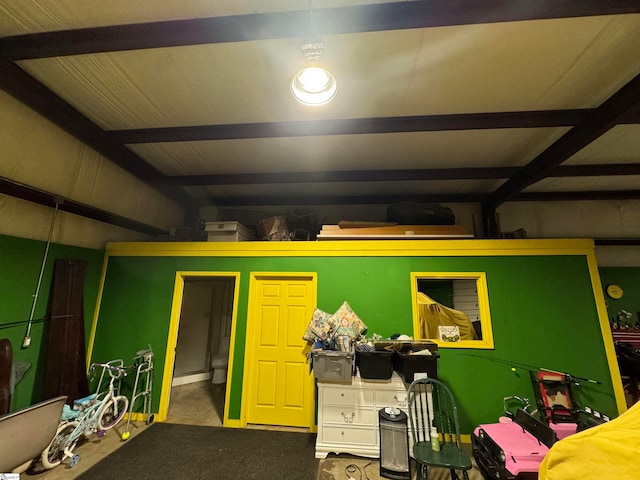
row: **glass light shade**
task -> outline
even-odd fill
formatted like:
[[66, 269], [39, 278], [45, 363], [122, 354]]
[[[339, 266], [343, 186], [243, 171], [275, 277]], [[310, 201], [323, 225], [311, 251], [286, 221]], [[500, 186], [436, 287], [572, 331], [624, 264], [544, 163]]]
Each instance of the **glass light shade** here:
[[335, 79], [331, 73], [325, 69], [320, 67], [307, 67], [298, 72], [293, 78], [291, 84], [291, 91], [295, 98], [300, 102], [306, 105], [316, 106], [325, 104], [331, 100], [335, 95], [337, 91], [337, 84]]

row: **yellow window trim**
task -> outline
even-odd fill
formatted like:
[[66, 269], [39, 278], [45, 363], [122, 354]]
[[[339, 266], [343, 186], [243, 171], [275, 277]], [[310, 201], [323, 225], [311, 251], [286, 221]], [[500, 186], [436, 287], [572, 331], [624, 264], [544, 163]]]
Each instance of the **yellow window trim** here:
[[414, 338], [420, 331], [420, 327], [419, 310], [417, 300], [417, 287], [419, 279], [423, 279], [436, 280], [441, 279], [452, 280], [456, 279], [469, 280], [476, 280], [476, 284], [478, 297], [482, 335], [482, 340], [463, 340], [459, 342], [444, 342], [438, 339], [428, 339], [437, 343], [440, 348], [461, 348], [484, 349], [493, 349], [494, 347], [491, 318], [490, 314], [488, 290], [485, 272], [411, 272], [411, 286], [413, 317], [413, 324]]

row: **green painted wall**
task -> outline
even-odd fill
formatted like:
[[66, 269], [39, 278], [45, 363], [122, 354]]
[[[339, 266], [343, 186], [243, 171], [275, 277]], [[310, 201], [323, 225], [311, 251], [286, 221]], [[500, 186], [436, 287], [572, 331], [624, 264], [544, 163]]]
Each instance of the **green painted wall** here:
[[459, 402], [463, 430], [468, 433], [479, 423], [496, 421], [502, 410], [502, 397], [516, 394], [533, 399], [533, 390], [525, 366], [549, 368], [600, 381], [601, 385], [585, 384], [576, 394], [577, 400], [614, 417], [617, 412], [586, 256], [409, 257], [171, 257], [124, 256], [109, 258], [92, 361], [131, 357], [136, 351], [151, 343], [155, 353], [154, 411], [158, 408], [176, 271], [224, 271], [241, 273], [238, 307], [235, 353], [229, 418], [239, 418], [249, 282], [250, 272], [318, 272], [318, 307], [329, 312], [336, 310], [346, 299], [373, 332], [386, 336], [396, 332], [412, 333], [410, 272], [486, 272], [489, 291], [495, 350], [442, 349], [438, 375], [450, 385]]
[[640, 268], [634, 267], [600, 267], [599, 271], [603, 288], [610, 284], [616, 284], [623, 288], [624, 295], [620, 300], [612, 299], [605, 295], [607, 303], [607, 310], [609, 319], [614, 320], [618, 312], [625, 310], [632, 314], [632, 318], [628, 320], [640, 327]]
[[[34, 322], [31, 331], [32, 344], [27, 348], [21, 348], [25, 335], [45, 251], [46, 242], [0, 235], [0, 324], [0, 338], [8, 338], [12, 344], [14, 361], [29, 363], [31, 366], [24, 377], [16, 386], [12, 400], [12, 410], [20, 409], [42, 400], [42, 376], [46, 355], [43, 342], [44, 322]], [[84, 309], [86, 337], [88, 341], [95, 310], [104, 255], [104, 251], [61, 245], [51, 243], [49, 250], [34, 314], [34, 320], [42, 320], [46, 314], [54, 262], [60, 258], [84, 259], [88, 261], [84, 287]]]

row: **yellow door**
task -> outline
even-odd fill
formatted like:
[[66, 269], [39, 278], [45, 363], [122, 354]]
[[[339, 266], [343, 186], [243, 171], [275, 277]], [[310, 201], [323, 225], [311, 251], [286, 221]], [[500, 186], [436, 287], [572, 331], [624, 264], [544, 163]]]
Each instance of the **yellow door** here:
[[292, 275], [279, 274], [267, 275], [261, 274], [252, 277], [250, 305], [247, 327], [247, 353], [245, 369], [245, 383], [248, 387], [247, 423], [305, 427], [313, 427], [314, 384], [306, 356], [308, 349], [302, 337], [312, 315], [316, 300], [316, 274]]

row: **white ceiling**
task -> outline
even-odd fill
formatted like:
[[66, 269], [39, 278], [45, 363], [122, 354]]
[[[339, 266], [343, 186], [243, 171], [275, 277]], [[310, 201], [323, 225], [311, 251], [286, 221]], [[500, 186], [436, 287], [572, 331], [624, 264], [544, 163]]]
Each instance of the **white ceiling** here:
[[[304, 1], [170, 1], [0, 0], [0, 51], [10, 51], [0, 65], [3, 71], [1, 87], [103, 153], [122, 143], [131, 156], [105, 155], [121, 166], [183, 203], [235, 206], [296, 202], [301, 205], [347, 202], [384, 203], [398, 200], [487, 202], [488, 210], [523, 193], [558, 199], [566, 192], [580, 193], [586, 199], [614, 195], [640, 199], [640, 12], [638, 2], [618, 0], [619, 15], [597, 1], [573, 2], [538, 2], [536, 9], [529, 1], [461, 0], [442, 7], [435, 1], [394, 2], [314, 1], [311, 7]], [[325, 44], [325, 63], [338, 79], [338, 95], [324, 107], [306, 107], [295, 102], [289, 92], [290, 78], [305, 62], [299, 50], [303, 35], [311, 16]], [[211, 18], [224, 15], [226, 23], [215, 23], [223, 39], [201, 44], [203, 33], [195, 23], [162, 23], [169, 44], [186, 37], [182, 46], [160, 46], [163, 37], [134, 24]], [[563, 110], [579, 110], [577, 119], [545, 125], [512, 123], [504, 115], [493, 125], [489, 113], [543, 112], [548, 118]], [[61, 105], [26, 81], [23, 72], [48, 89], [93, 124], [86, 129], [76, 122], [55, 117]], [[612, 168], [601, 174], [581, 172], [578, 176], [552, 176], [559, 166], [626, 166], [626, 170]], [[428, 26], [407, 28], [410, 7], [425, 15], [434, 7], [441, 19], [416, 18], [416, 23]], [[404, 24], [390, 30], [378, 12], [397, 13]], [[486, 178], [474, 176], [473, 169], [507, 168]], [[166, 135], [162, 141], [131, 140], [127, 135]], [[185, 137], [179, 127], [202, 127], [197, 138]], [[623, 116], [600, 110], [609, 98], [620, 98], [611, 108]], [[265, 175], [315, 171], [319, 177]], [[359, 5], [350, 30], [343, 24]], [[344, 181], [338, 172], [363, 172]], [[120, 34], [107, 27], [133, 25]], [[478, 123], [469, 124], [468, 114], [478, 114]], [[107, 26], [104, 30], [76, 31]], [[63, 32], [51, 37], [42, 32]], [[290, 26], [293, 18], [303, 25]]]

